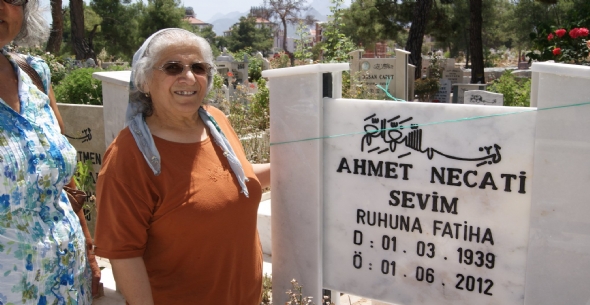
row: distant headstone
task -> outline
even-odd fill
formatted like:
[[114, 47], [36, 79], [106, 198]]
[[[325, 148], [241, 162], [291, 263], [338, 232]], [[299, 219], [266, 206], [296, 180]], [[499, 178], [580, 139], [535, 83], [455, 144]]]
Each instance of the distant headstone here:
[[480, 90], [471, 90], [464, 93], [464, 104], [488, 105], [497, 106], [503, 106], [503, 94]]
[[466, 91], [473, 90], [485, 90], [487, 86], [486, 84], [476, 84], [462, 83], [460, 84], [456, 84], [452, 85], [453, 90], [453, 94], [452, 103], [463, 103], [464, 99], [464, 94]]
[[[396, 49], [396, 58], [361, 58], [362, 51], [354, 51], [350, 53], [351, 57], [351, 61], [350, 66], [351, 74], [358, 78], [369, 87], [369, 92], [378, 96], [389, 99], [383, 90], [380, 89], [376, 86], [378, 85], [387, 90], [393, 97], [405, 100], [410, 99], [410, 88], [413, 87], [413, 77], [409, 77], [408, 52], [403, 50]], [[351, 83], [351, 90], [356, 90], [355, 86]]]
[[450, 103], [450, 97], [452, 86], [451, 81], [447, 79], [440, 79], [440, 84], [439, 91], [433, 96], [432, 101], [432, 102], [439, 103]]
[[93, 58], [88, 58], [85, 63], [86, 67], [96, 67], [96, 64]]
[[262, 62], [262, 69], [263, 71], [269, 69], [270, 69], [270, 63], [268, 59], [264, 58], [263, 54], [261, 52], [257, 52], [256, 55], [256, 57], [260, 59]]
[[443, 79], [451, 80], [451, 84], [460, 83], [464, 82], [463, 81], [463, 70], [459, 68], [448, 68], [443, 71]]
[[224, 78], [224, 82], [228, 87], [230, 91], [230, 95], [233, 96], [237, 85], [239, 84], [243, 84], [248, 81], [248, 61], [239, 62], [235, 60], [232, 56], [227, 53], [227, 49], [225, 47], [222, 55], [218, 56], [215, 61], [215, 64], [217, 68], [217, 73]]

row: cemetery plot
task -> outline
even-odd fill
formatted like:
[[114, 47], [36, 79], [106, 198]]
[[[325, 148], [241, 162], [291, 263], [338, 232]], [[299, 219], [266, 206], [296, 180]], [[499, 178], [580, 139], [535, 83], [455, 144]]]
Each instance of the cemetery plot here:
[[323, 274], [325, 287], [387, 302], [402, 304], [523, 304], [525, 273], [531, 200], [535, 112], [457, 122], [458, 119], [518, 111], [527, 108], [483, 107], [463, 105], [396, 103], [381, 101], [334, 99], [324, 104], [324, 135], [348, 135], [324, 140], [323, 163], [324, 190], [323, 197]]

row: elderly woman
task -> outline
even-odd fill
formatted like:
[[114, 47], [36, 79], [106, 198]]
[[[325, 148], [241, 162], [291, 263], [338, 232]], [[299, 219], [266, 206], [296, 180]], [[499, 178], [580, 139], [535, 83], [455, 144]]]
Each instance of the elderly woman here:
[[[50, 76], [48, 67], [44, 61], [38, 58], [8, 52], [6, 45], [13, 41], [21, 45], [34, 45], [44, 41], [48, 33], [48, 27], [38, 7], [38, 0], [2, 0], [0, 4], [0, 46], [2, 50], [0, 57], [0, 275], [0, 304], [91, 304], [91, 273], [88, 267], [86, 244], [92, 245], [81, 210], [75, 213], [63, 188], [73, 178], [76, 162], [76, 151], [60, 132], [61, 120], [50, 85]], [[95, 288], [100, 276], [100, 270], [93, 260], [95, 275]]]
[[256, 226], [257, 210], [261, 195], [261, 188], [270, 185], [270, 164], [251, 165], [247, 160], [243, 149], [227, 118], [216, 108], [206, 105], [205, 97], [211, 87], [215, 70], [211, 49], [206, 40], [190, 32], [179, 29], [164, 29], [148, 38], [134, 56], [133, 62], [127, 124], [107, 150], [97, 185], [98, 214], [96, 237], [96, 254], [110, 259], [117, 284], [129, 304], [184, 304], [256, 305], [261, 302], [262, 254]]

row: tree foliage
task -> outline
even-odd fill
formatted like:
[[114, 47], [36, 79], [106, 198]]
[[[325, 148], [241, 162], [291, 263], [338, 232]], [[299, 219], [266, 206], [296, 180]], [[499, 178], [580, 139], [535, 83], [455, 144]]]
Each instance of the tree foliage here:
[[270, 27], [265, 26], [257, 27], [255, 17], [250, 16], [248, 17], [241, 17], [239, 23], [237, 23], [232, 27], [230, 36], [227, 39], [228, 49], [233, 52], [236, 52], [243, 49], [250, 48], [256, 51], [260, 51], [264, 53], [268, 52], [272, 47], [273, 41]]
[[309, 7], [306, 4], [306, 0], [269, 0], [268, 5], [268, 11], [270, 16], [275, 18], [279, 20], [282, 26], [283, 32], [283, 50], [287, 51], [287, 24], [296, 24], [300, 20], [305, 20], [306, 23], [311, 24], [314, 20], [312, 16], [308, 15], [304, 17], [302, 15], [303, 12], [307, 11]]
[[331, 0], [332, 4], [330, 8], [332, 14], [328, 21], [322, 25], [322, 34], [323, 40], [321, 45], [323, 61], [326, 62], [348, 62], [349, 53], [356, 49], [356, 47], [352, 41], [340, 30], [345, 24], [342, 17], [341, 7], [343, 3], [343, 0]]
[[189, 30], [190, 28], [187, 22], [183, 21], [185, 14], [185, 9], [181, 5], [180, 0], [148, 0], [148, 4], [141, 19], [140, 28], [140, 34], [142, 38], [146, 38], [159, 30], [167, 28], [184, 28]]
[[355, 0], [348, 9], [342, 9], [342, 16], [344, 23], [342, 26], [342, 32], [347, 36], [357, 45], [367, 48], [372, 48], [376, 42], [387, 40], [394, 40], [401, 41], [400, 36], [405, 36], [405, 27], [411, 22], [411, 11], [412, 3], [408, 1], [378, 0]]
[[128, 3], [120, 0], [92, 0], [90, 6], [102, 19], [100, 26], [101, 30], [99, 35], [102, 45], [111, 56], [129, 61], [132, 57], [134, 53], [140, 45], [142, 41], [139, 29], [142, 21], [141, 17], [146, 9], [143, 2]]
[[302, 61], [308, 60], [312, 58], [312, 53], [310, 44], [311, 40], [310, 33], [307, 26], [302, 22], [300, 21], [296, 29], [296, 33], [297, 39], [295, 39], [295, 46], [294, 55], [295, 59]]

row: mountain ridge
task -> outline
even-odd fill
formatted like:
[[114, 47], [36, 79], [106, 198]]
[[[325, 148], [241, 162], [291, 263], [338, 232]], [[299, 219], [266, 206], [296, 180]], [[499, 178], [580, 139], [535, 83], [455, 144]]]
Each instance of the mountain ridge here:
[[[248, 15], [249, 11], [243, 12], [234, 11], [225, 14], [217, 13], [207, 21], [205, 21], [213, 25], [213, 30], [218, 36], [222, 36], [224, 32], [228, 30], [235, 24], [239, 22], [240, 17]], [[327, 16], [331, 14], [330, 9], [331, 4], [330, 0], [313, 0], [307, 13], [315, 17], [319, 21], [327, 21]], [[289, 37], [294, 37], [296, 25], [287, 25], [287, 32]]]

